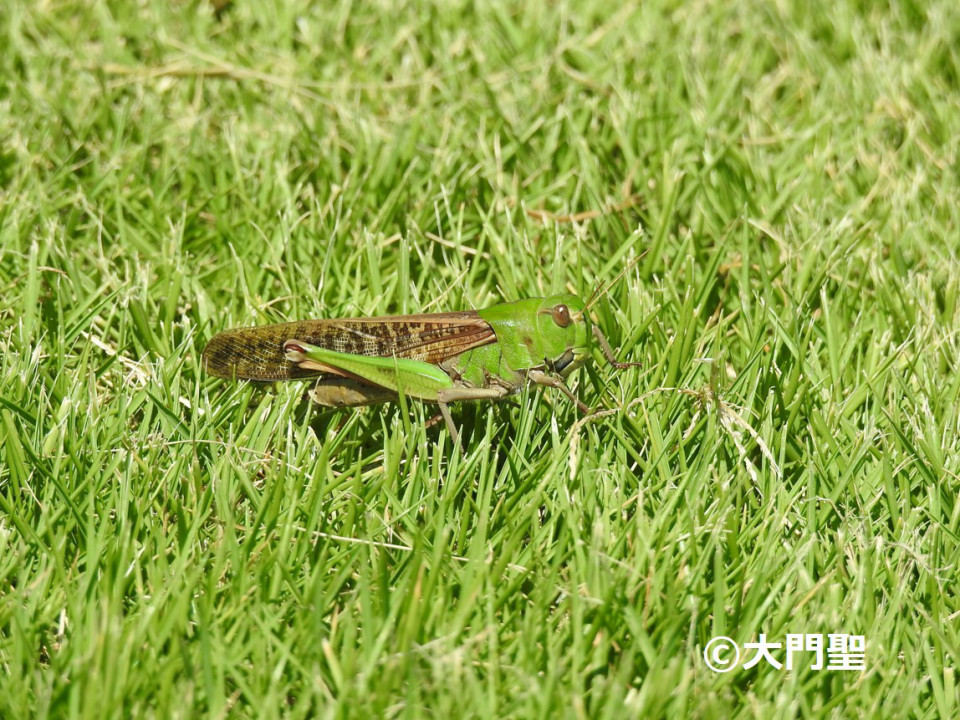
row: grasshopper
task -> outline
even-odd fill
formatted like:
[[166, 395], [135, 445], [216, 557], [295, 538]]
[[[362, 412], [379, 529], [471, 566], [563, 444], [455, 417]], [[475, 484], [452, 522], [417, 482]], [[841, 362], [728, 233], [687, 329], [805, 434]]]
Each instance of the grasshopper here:
[[501, 400], [520, 391], [528, 383], [555, 388], [574, 401], [584, 414], [590, 410], [566, 385], [564, 379], [588, 359], [593, 335], [607, 360], [618, 370], [639, 364], [618, 362], [605, 336], [586, 318], [587, 305], [576, 295], [564, 294], [541, 298], [529, 298], [473, 311], [363, 318], [320, 319], [227, 330], [216, 334], [204, 349], [202, 363], [207, 373], [221, 378], [266, 381], [319, 378], [309, 396], [320, 405], [337, 408], [363, 406], [399, 400], [400, 394], [437, 404], [454, 443], [459, 443], [459, 434], [450, 414], [448, 404], [461, 401]]

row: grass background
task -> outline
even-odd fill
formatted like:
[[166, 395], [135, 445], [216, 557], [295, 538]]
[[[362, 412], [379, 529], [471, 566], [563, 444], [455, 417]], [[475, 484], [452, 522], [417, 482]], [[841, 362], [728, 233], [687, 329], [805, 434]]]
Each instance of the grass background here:
[[[0, 12], [0, 717], [6, 718], [483, 717], [926, 718], [958, 716], [958, 466], [960, 7], [954, 2], [671, 2], [656, 0], [613, 10], [610, 3], [234, 3], [218, 15], [205, 2], [12, 2]], [[524, 393], [519, 408], [459, 405], [468, 453], [454, 459], [443, 426], [423, 429], [430, 409], [389, 407], [342, 413], [307, 407], [302, 383], [266, 389], [205, 378], [197, 364], [205, 340], [228, 326], [310, 317], [462, 309], [569, 288], [585, 296], [646, 251], [598, 307], [599, 320], [622, 358], [643, 362], [642, 369], [580, 371], [576, 390], [589, 404], [628, 408], [577, 428], [572, 405], [552, 393]], [[865, 634], [866, 672], [741, 670], [718, 676], [705, 667], [700, 649], [713, 635], [781, 640], [787, 632]]]

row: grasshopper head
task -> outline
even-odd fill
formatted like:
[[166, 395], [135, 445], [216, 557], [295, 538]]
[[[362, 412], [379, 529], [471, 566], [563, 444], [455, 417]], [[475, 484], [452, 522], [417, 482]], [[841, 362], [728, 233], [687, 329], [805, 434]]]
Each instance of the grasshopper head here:
[[538, 312], [538, 321], [541, 337], [545, 339], [546, 358], [561, 375], [565, 376], [585, 362], [590, 353], [590, 330], [584, 310], [585, 304], [579, 297], [569, 294], [563, 294], [544, 298]]

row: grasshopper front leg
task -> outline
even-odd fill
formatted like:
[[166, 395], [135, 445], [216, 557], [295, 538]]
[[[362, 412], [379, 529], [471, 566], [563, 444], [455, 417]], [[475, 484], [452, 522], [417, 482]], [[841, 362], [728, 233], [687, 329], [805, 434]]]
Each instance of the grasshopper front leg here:
[[605, 357], [609, 364], [617, 369], [622, 370], [631, 367], [639, 367], [642, 363], [632, 362], [621, 362], [617, 360], [611, 347], [608, 341], [597, 325], [592, 325], [592, 333], [598, 342]]

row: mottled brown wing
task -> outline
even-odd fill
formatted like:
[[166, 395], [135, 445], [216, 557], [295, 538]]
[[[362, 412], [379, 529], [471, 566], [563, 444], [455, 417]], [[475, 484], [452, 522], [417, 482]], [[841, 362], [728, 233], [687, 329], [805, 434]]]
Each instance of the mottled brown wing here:
[[436, 364], [474, 348], [497, 341], [492, 327], [474, 311], [398, 316], [301, 321], [227, 330], [214, 336], [203, 351], [202, 365], [206, 372], [217, 377], [269, 381], [317, 377], [321, 372], [301, 368], [285, 359], [283, 346], [286, 341], [294, 339], [331, 350], [358, 355], [405, 358]]

